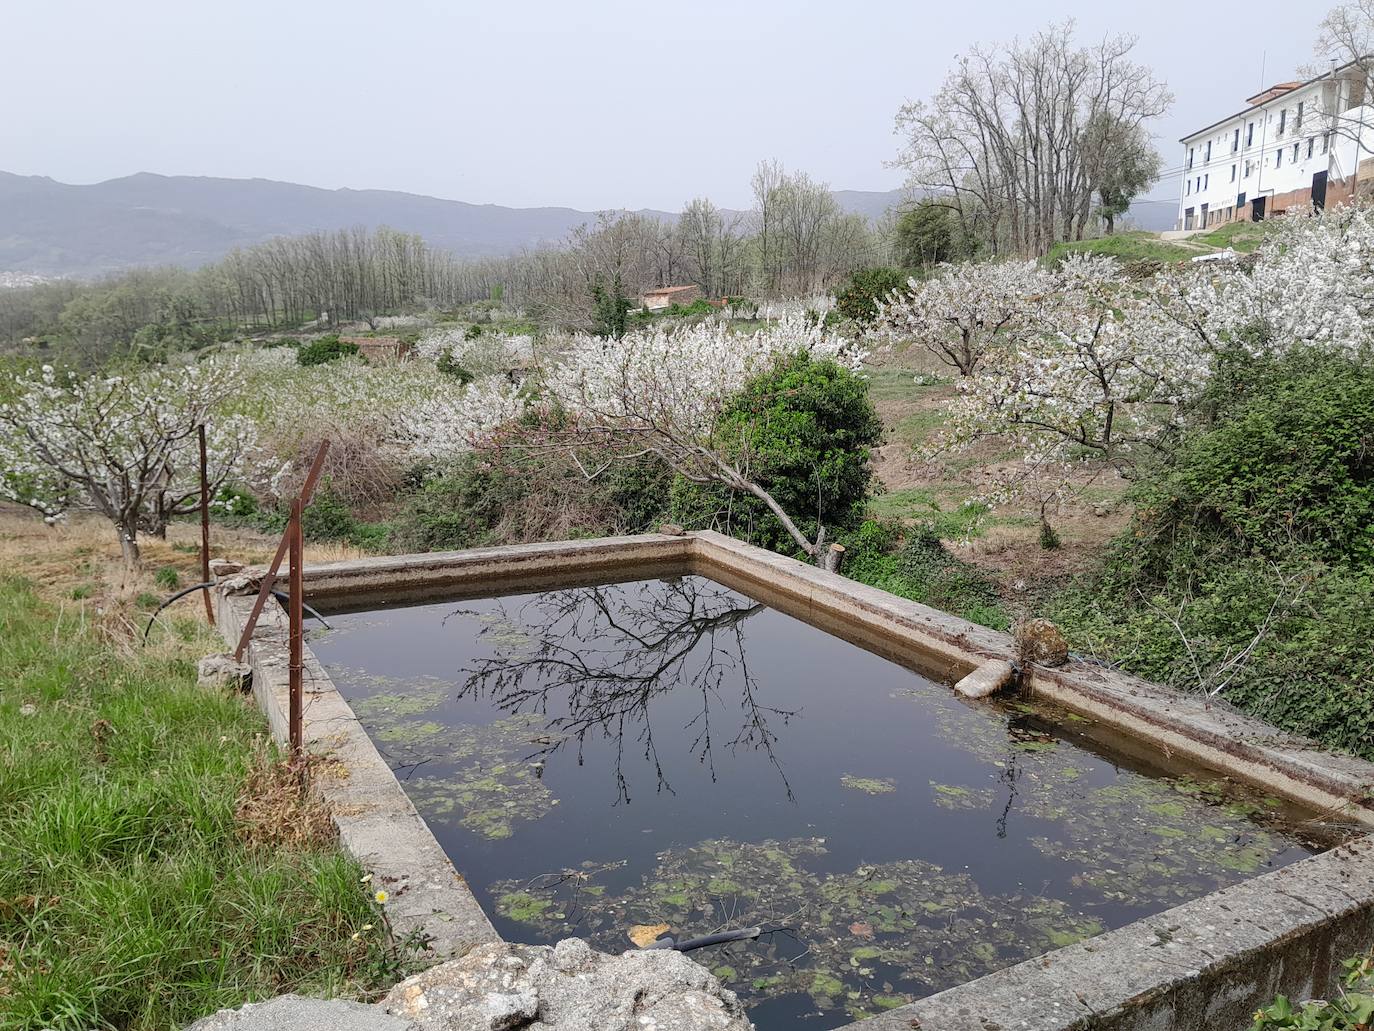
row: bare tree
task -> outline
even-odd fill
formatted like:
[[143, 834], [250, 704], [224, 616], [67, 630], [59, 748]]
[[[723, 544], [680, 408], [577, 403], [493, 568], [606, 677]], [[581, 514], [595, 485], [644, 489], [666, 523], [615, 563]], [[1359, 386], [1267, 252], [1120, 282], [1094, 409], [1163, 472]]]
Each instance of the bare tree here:
[[978, 220], [992, 218], [979, 227], [994, 246], [1025, 256], [1041, 256], [1058, 240], [1083, 238], [1106, 165], [1100, 141], [1104, 124], [1123, 138], [1166, 110], [1173, 97], [1148, 68], [1130, 61], [1134, 37], [1114, 36], [1093, 47], [1073, 47], [1071, 21], [1004, 48], [975, 47], [959, 60], [932, 101], [906, 104], [898, 113], [895, 126], [906, 141], [896, 163], [907, 170], [910, 188], [943, 194], [970, 236]]
[[[1352, 0], [1330, 10], [1319, 24], [1314, 49], [1315, 64], [1303, 70], [1311, 77], [1330, 74], [1319, 95], [1317, 115], [1325, 132], [1356, 142], [1358, 162], [1363, 154], [1374, 153], [1367, 107], [1374, 90], [1374, 0]], [[1295, 118], [1292, 131], [1301, 131], [1301, 126]]]

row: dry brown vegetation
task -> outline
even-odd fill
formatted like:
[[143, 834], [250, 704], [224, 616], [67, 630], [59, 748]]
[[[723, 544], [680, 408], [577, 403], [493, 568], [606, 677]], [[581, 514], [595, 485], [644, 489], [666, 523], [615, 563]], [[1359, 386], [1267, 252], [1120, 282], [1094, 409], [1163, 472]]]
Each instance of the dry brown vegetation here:
[[[113, 619], [121, 615], [131, 620], [138, 613], [140, 596], [164, 598], [175, 590], [157, 582], [160, 570], [175, 570], [180, 585], [187, 586], [200, 582], [200, 525], [190, 521], [171, 524], [165, 540], [153, 537], [143, 538], [143, 569], [135, 574], [125, 570], [116, 536], [108, 521], [97, 516], [78, 514], [51, 527], [27, 509], [0, 502], [0, 568], [4, 575], [21, 577], [32, 582], [43, 597], [56, 602], [85, 601], [89, 612]], [[269, 562], [277, 543], [276, 536], [215, 524], [211, 531], [211, 556], [258, 564]], [[306, 543], [306, 562], [322, 562], [357, 557], [363, 552], [341, 543]], [[193, 594], [175, 603], [168, 612], [187, 614], [204, 611], [200, 594]]]
[[[996, 506], [981, 514], [963, 507], [986, 497], [1015, 468], [1018, 458], [1010, 446], [992, 439], [956, 449], [940, 448], [940, 436], [947, 423], [947, 407], [958, 391], [946, 370], [913, 361], [869, 370], [871, 397], [887, 429], [884, 443], [875, 452], [875, 471], [883, 490], [872, 506], [875, 515], [911, 522], [936, 519], [951, 529], [945, 540], [960, 556], [996, 574], [1008, 601], [1089, 568], [1129, 520], [1129, 505], [1123, 500], [1128, 484], [1112, 470], [1085, 470], [1076, 481], [1081, 492], [1052, 506], [1047, 513], [1060, 539], [1060, 547], [1048, 550], [1040, 546], [1038, 505], [1026, 499]], [[935, 382], [917, 383], [917, 374], [933, 378]]]

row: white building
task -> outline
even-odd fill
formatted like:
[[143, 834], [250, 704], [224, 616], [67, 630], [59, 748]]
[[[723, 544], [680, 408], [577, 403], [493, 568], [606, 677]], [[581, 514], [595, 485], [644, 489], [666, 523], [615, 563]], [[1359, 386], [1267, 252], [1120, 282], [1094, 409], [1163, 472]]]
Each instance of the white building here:
[[1305, 82], [1282, 82], [1248, 99], [1245, 109], [1181, 139], [1184, 150], [1177, 229], [1196, 229], [1241, 219], [1259, 220], [1295, 207], [1322, 207], [1349, 201], [1358, 191], [1374, 191], [1374, 108], [1366, 104], [1368, 60], [1350, 63]]

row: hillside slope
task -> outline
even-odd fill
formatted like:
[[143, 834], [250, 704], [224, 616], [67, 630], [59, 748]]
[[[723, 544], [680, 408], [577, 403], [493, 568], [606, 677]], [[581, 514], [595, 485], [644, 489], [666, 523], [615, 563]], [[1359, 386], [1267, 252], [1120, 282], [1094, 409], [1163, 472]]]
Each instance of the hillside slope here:
[[[172, 264], [191, 268], [218, 259], [234, 247], [253, 244], [275, 236], [345, 228], [386, 226], [421, 235], [429, 244], [462, 257], [497, 256], [564, 239], [573, 228], [595, 219], [595, 213], [567, 207], [517, 208], [477, 204], [387, 190], [327, 189], [269, 180], [137, 174], [90, 185], [70, 185], [43, 176], [21, 176], [0, 171], [0, 272], [29, 273], [51, 276], [88, 276], [138, 265]], [[885, 191], [837, 191], [834, 196], [844, 209], [875, 219], [903, 200], [903, 190]], [[1138, 222], [1147, 229], [1159, 218], [1143, 204]], [[649, 209], [641, 213], [668, 221], [676, 217], [674, 213]]]

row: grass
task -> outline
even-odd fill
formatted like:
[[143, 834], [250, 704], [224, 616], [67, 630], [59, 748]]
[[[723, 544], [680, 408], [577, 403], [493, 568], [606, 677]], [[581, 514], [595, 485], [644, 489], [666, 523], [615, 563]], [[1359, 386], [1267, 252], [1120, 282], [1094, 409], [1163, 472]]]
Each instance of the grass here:
[[[240, 820], [249, 783], [261, 785], [279, 766], [264, 743], [265, 725], [258, 712], [238, 697], [196, 687], [192, 658], [218, 645], [203, 626], [190, 619], [173, 620], [144, 652], [111, 635], [108, 625], [90, 618], [90, 603], [48, 603], [26, 582], [6, 578], [0, 588], [0, 819], [0, 1027], [11, 1029], [172, 1028], [222, 1008], [288, 991], [365, 996], [396, 979], [396, 950], [382, 939], [379, 914], [361, 882], [361, 869], [322, 836], [283, 844]], [[281, 819], [301, 823], [288, 807]]]
[[1201, 234], [1190, 239], [1221, 249], [1230, 247], [1238, 252], [1245, 253], [1252, 252], [1258, 248], [1274, 223], [1270, 222], [1234, 222], [1225, 224], [1206, 234]]
[[[915, 401], [926, 395], [938, 392], [952, 381], [949, 377], [918, 373], [913, 369], [894, 366], [870, 366], [864, 370], [863, 375], [868, 382], [870, 399], [875, 402], [890, 401]], [[921, 376], [921, 382], [916, 381], [917, 375]]]
[[1199, 248], [1180, 245], [1162, 240], [1157, 234], [1136, 230], [1116, 233], [1110, 236], [1074, 242], [1063, 242], [1053, 245], [1046, 259], [1054, 263], [1071, 253], [1084, 253], [1108, 255], [1121, 260], [1133, 260], [1146, 259], [1168, 262], [1182, 262], [1202, 253]]
[[904, 444], [914, 450], [926, 446], [947, 423], [946, 413], [940, 409], [920, 410], [896, 420], [891, 427], [894, 440]]

